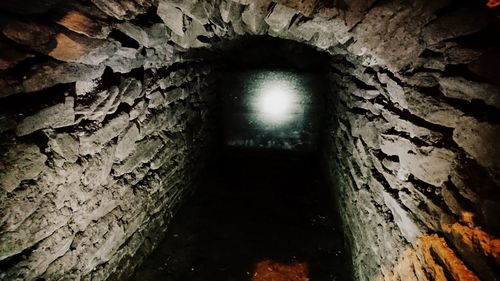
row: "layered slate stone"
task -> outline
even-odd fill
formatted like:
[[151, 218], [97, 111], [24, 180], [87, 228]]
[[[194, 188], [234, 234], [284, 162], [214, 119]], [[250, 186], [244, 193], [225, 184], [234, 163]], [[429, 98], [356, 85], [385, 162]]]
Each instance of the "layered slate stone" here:
[[[7, 226], [0, 231], [0, 260], [6, 260], [28, 249], [30, 253], [19, 262], [6, 269], [2, 276], [22, 276], [26, 279], [67, 277], [94, 276], [96, 266], [104, 264], [110, 267], [99, 273], [104, 279], [116, 270], [116, 263], [133, 255], [144, 242], [144, 235], [166, 223], [165, 217], [182, 199], [181, 195], [192, 187], [191, 181], [181, 182], [177, 180], [180, 173], [195, 179], [199, 159], [203, 159], [204, 151], [201, 146], [194, 150], [187, 141], [188, 125], [200, 116], [208, 116], [209, 100], [213, 87], [199, 81], [210, 73], [211, 66], [186, 63], [182, 67], [176, 66], [172, 77], [182, 77], [184, 81], [178, 95], [169, 94], [159, 87], [162, 76], [150, 77], [146, 72], [139, 76], [121, 78], [112, 85], [102, 86], [102, 77], [76, 82], [73, 93], [66, 93], [61, 102], [32, 109], [22, 117], [10, 116], [5, 121], [17, 122], [17, 126], [5, 127], [6, 136], [12, 134], [32, 141], [5, 141], [2, 135], [0, 160], [1, 172], [0, 183], [2, 200], [9, 196], [0, 207], [2, 215], [0, 223]], [[197, 127], [196, 142], [203, 146], [209, 143], [209, 124], [207, 119]], [[161, 238], [157, 237], [154, 244], [148, 244], [148, 253]], [[155, 95], [170, 97], [162, 103]], [[176, 82], [165, 88], [172, 92]], [[69, 273], [67, 265], [71, 265], [73, 273]], [[187, 87], [186, 83], [193, 83], [197, 86]], [[116, 224], [118, 216], [124, 223]], [[184, 106], [185, 102], [196, 106]], [[134, 241], [133, 246], [126, 241]], [[188, 72], [190, 79], [184, 77]]]
[[[354, 257], [355, 280], [462, 280], [494, 280], [498, 261], [498, 193], [500, 162], [497, 140], [499, 136], [498, 48], [488, 42], [499, 21], [478, 1], [348, 1], [238, 0], [216, 1], [144, 0], [68, 2], [55, 0], [1, 2], [0, 85], [0, 246], [1, 278], [31, 280], [44, 279], [123, 280], [139, 259], [153, 249], [176, 207], [190, 189], [206, 153], [203, 146], [210, 143], [214, 77], [218, 55], [191, 58], [183, 53], [192, 48], [213, 47], [243, 35], [268, 35], [305, 43], [329, 53], [331, 91], [324, 101], [330, 111], [324, 151], [325, 162], [339, 198], [338, 203]], [[66, 92], [64, 100], [38, 103], [62, 84]]]

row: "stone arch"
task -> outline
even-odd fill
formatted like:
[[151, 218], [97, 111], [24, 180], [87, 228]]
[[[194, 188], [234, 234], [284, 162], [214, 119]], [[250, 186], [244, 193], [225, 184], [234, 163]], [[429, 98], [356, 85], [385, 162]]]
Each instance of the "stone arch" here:
[[[136, 265], [132, 258], [147, 254], [159, 238], [154, 235], [171, 217], [172, 210], [189, 188], [189, 183], [162, 184], [178, 175], [194, 173], [203, 147], [209, 147], [211, 92], [216, 66], [210, 58], [191, 58], [185, 54], [187, 49], [208, 48], [245, 34], [274, 36], [308, 44], [331, 54], [331, 86], [337, 94], [330, 97], [330, 138], [324, 154], [326, 165], [336, 186], [351, 248], [356, 280], [496, 280], [499, 258], [498, 219], [500, 152], [495, 141], [500, 134], [498, 74], [493, 71], [498, 62], [497, 15], [479, 1], [335, 1], [241, 0], [212, 1], [146, 0], [71, 2], [55, 1], [1, 4], [0, 105], [1, 198], [0, 261], [4, 279], [69, 278], [89, 280], [121, 279]], [[189, 129], [192, 123], [200, 125], [196, 131]], [[178, 161], [170, 162], [174, 150]]]

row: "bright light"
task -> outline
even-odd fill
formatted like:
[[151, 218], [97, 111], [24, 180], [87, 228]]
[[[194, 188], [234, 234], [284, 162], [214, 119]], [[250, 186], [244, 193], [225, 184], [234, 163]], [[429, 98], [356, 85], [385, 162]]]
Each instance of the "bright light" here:
[[272, 80], [270, 81], [266, 81], [259, 86], [257, 97], [257, 109], [260, 118], [267, 123], [276, 124], [282, 124], [292, 119], [294, 115], [294, 111], [297, 103], [296, 91], [292, 85], [288, 81], [282, 80]]
[[267, 89], [261, 99], [262, 112], [267, 115], [277, 117], [281, 116], [287, 113], [290, 108], [290, 96], [286, 93], [284, 89], [277, 87]]

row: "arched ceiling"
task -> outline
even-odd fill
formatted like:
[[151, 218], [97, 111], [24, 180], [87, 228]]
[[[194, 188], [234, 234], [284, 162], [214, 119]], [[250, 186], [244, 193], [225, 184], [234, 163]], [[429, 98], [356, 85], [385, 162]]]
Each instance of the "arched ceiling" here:
[[[65, 2], [49, 1], [7, 2], [0, 4], [0, 10], [7, 12], [0, 21], [2, 36], [0, 63], [1, 69], [8, 70], [0, 81], [1, 88], [0, 97], [19, 92], [31, 92], [59, 83], [65, 83], [100, 75], [105, 65], [117, 72], [126, 72], [141, 66], [147, 68], [170, 64], [175, 60], [174, 53], [186, 49], [210, 46], [222, 40], [233, 39], [241, 35], [269, 35], [306, 43], [334, 54], [340, 54], [354, 59], [365, 67], [378, 67], [399, 75], [425, 75], [431, 72], [433, 76], [440, 76], [448, 65], [467, 65], [470, 71], [489, 80], [494, 80], [489, 50], [496, 43], [494, 38], [488, 38], [488, 32], [498, 31], [498, 25], [492, 12], [480, 1], [385, 1], [361, 0], [348, 2], [311, 0], [305, 1], [277, 0], [180, 1], [176, 0], [142, 1], [138, 0], [114, 1], [93, 0], [89, 3], [77, 1]], [[34, 57], [43, 62], [28, 69], [15, 70], [15, 66], [23, 61]], [[42, 81], [35, 72], [46, 79]], [[70, 63], [60, 65], [57, 61]], [[46, 60], [49, 56], [56, 61]], [[130, 39], [137, 43], [129, 44]]]
[[[18, 200], [29, 203], [38, 197], [19, 187], [22, 180], [37, 178], [41, 170], [58, 171], [58, 167], [46, 167], [45, 162], [54, 155], [45, 151], [65, 152], [46, 144], [36, 145], [43, 130], [53, 142], [69, 143], [68, 162], [90, 171], [86, 177], [76, 176], [70, 179], [86, 187], [96, 170], [102, 170], [101, 159], [109, 159], [102, 181], [123, 177], [135, 169], [146, 163], [155, 169], [160, 165], [153, 159], [165, 142], [170, 144], [176, 132], [161, 133], [171, 122], [180, 121], [179, 129], [187, 127], [187, 116], [200, 120], [192, 110], [203, 95], [200, 86], [209, 72], [216, 71], [217, 56], [201, 62], [189, 52], [197, 49], [230, 57], [230, 53], [212, 51], [227, 50], [242, 37], [255, 35], [279, 37], [303, 43], [329, 54], [325, 59], [332, 67], [328, 74], [332, 81], [332, 117], [338, 126], [330, 132], [331, 148], [326, 154], [333, 164], [344, 168], [334, 173], [344, 174], [339, 184], [345, 196], [346, 220], [361, 242], [357, 256], [361, 270], [368, 268], [367, 276], [378, 276], [382, 264], [397, 266], [402, 281], [410, 266], [431, 272], [430, 280], [447, 278], [440, 266], [447, 267], [448, 273], [475, 280], [472, 271], [465, 270], [469, 264], [484, 280], [493, 280], [498, 263], [498, 196], [500, 153], [498, 146], [500, 97], [498, 72], [500, 39], [497, 12], [487, 6], [486, 1], [420, 0], [333, 0], [329, 1], [255, 0], [80, 0], [0, 1], [0, 94], [2, 111], [0, 131], [8, 144], [0, 146], [4, 159], [4, 199], [20, 193]], [[24, 235], [23, 243], [11, 243], [18, 232], [8, 232], [2, 259], [24, 254], [27, 247], [40, 244], [43, 235]], [[62, 262], [63, 270], [53, 268], [46, 274], [64, 274], [76, 264], [82, 268], [74, 274], [88, 276], [99, 261], [80, 248], [87, 261]], [[13, 212], [11, 228], [16, 228], [27, 212], [17, 208], [17, 200], [3, 200], [5, 209]], [[417, 267], [417, 252], [397, 252], [408, 244], [423, 250], [425, 263]], [[130, 187], [128, 196], [120, 199], [133, 212], [136, 208]], [[192, 146], [190, 133], [185, 129], [186, 136], [176, 138], [180, 145]], [[239, 46], [256, 49], [256, 53], [269, 52], [261, 44]], [[94, 271], [105, 276], [119, 267], [109, 262], [109, 270]], [[94, 89], [93, 79], [102, 82], [103, 93]], [[54, 218], [67, 220], [67, 214], [54, 211]], [[105, 229], [117, 220], [100, 220]], [[48, 209], [37, 209], [37, 215], [45, 217]], [[90, 241], [97, 235], [87, 231], [84, 236]], [[112, 149], [115, 145], [120, 147], [115, 160]], [[58, 186], [46, 183], [40, 191]], [[186, 106], [186, 97], [192, 98], [193, 106]], [[95, 220], [83, 209], [88, 222]], [[39, 223], [29, 225], [16, 231], [24, 231]], [[37, 255], [29, 261], [40, 265]], [[108, 198], [87, 193], [93, 199]], [[172, 98], [182, 100], [171, 107]], [[63, 180], [56, 175], [48, 182]], [[369, 259], [382, 261], [367, 265]], [[68, 249], [67, 260], [75, 253]], [[46, 260], [45, 252], [37, 253]], [[419, 234], [426, 239], [416, 241]], [[466, 266], [457, 256], [465, 258]], [[24, 270], [32, 269], [19, 263]], [[155, 130], [160, 136], [150, 136]], [[53, 231], [57, 225], [48, 224]], [[91, 207], [100, 206], [97, 200]], [[33, 276], [42, 272], [30, 271]]]

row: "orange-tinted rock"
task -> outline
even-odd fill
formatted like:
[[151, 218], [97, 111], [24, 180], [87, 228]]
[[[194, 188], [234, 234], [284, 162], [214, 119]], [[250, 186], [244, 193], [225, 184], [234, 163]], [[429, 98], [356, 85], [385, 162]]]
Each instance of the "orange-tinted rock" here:
[[99, 34], [102, 28], [95, 21], [80, 13], [76, 11], [67, 11], [69, 12], [56, 22], [63, 26], [75, 32], [84, 34], [90, 37], [98, 37], [102, 38], [106, 37]]
[[376, 279], [377, 281], [416, 280], [424, 280], [447, 281], [451, 280], [466, 281], [480, 281], [479, 277], [467, 267], [461, 259], [448, 245], [444, 239], [435, 234], [425, 234], [418, 239], [415, 247], [410, 247], [402, 251], [396, 264], [390, 268], [382, 268], [381, 273]]
[[476, 271], [483, 276], [491, 278], [494, 274], [492, 269], [489, 268], [488, 263], [480, 257], [482, 256], [490, 258], [498, 265], [500, 265], [500, 239], [494, 237], [484, 231], [479, 227], [461, 225], [458, 222], [451, 225], [446, 225], [443, 227], [445, 232], [449, 234], [451, 240], [469, 263], [474, 266]]
[[463, 262], [453, 251], [447, 244], [445, 240], [435, 234], [431, 235], [425, 235], [420, 238], [418, 244], [423, 255], [427, 270], [433, 273], [434, 280], [447, 280], [446, 275], [448, 274], [452, 276], [454, 280], [463, 281], [481, 281], [472, 271], [467, 268]]
[[105, 22], [107, 17], [102, 11], [93, 6], [83, 6], [77, 3], [67, 3], [66, 5], [57, 9], [53, 14], [54, 21], [72, 31], [94, 38], [105, 39], [111, 31], [109, 23]]
[[406, 281], [413, 280], [428, 280], [425, 270], [420, 260], [419, 260], [417, 252], [413, 249], [406, 249], [403, 253], [399, 259], [398, 263], [390, 270], [386, 269], [382, 269], [382, 274], [375, 280], [380, 281], [393, 281], [402, 280]]
[[36, 51], [50, 56], [61, 61], [74, 62], [96, 65], [103, 61], [113, 54], [116, 48], [112, 43], [105, 40], [94, 39], [66, 30], [62, 30], [54, 26], [46, 25], [32, 21], [27, 21], [11, 20], [3, 26], [2, 31], [5, 36], [17, 43], [28, 47]]
[[308, 267], [306, 263], [301, 263], [285, 264], [274, 262], [269, 260], [265, 260], [257, 264], [255, 271], [252, 278], [252, 281], [309, 281], [308, 272]]
[[60, 33], [56, 35], [55, 39], [57, 43], [56, 47], [50, 51], [49, 55], [57, 59], [64, 61], [71, 61], [76, 60], [84, 55], [85, 55], [86, 51], [85, 47], [64, 34]]
[[490, 8], [494, 8], [498, 6], [500, 6], [500, 0], [489, 0], [487, 4], [488, 7]]

